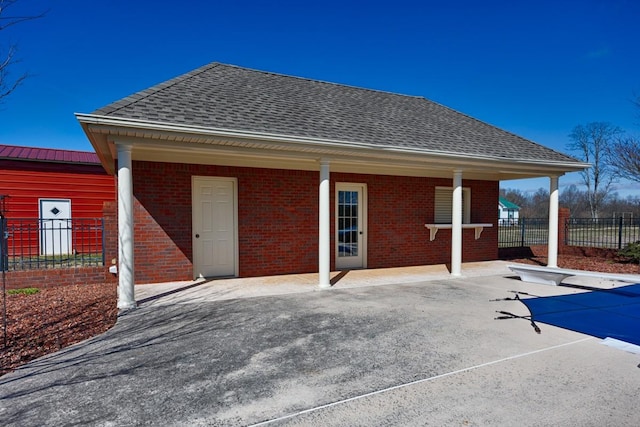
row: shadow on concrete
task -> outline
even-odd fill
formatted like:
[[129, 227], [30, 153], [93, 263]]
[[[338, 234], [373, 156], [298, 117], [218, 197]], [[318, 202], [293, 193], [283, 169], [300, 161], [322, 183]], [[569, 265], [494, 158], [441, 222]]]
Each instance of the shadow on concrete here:
[[334, 286], [352, 270], [343, 270], [331, 279], [330, 282], [331, 286]]
[[216, 279], [206, 279], [206, 280], [198, 282], [177, 288], [155, 295], [138, 300], [137, 303], [138, 306], [149, 302], [154, 301], [167, 296], [172, 295], [194, 288], [211, 282]]

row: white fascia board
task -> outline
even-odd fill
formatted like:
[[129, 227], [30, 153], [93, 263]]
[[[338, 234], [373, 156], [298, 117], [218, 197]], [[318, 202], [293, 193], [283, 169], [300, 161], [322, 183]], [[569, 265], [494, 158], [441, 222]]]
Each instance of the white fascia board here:
[[379, 157], [385, 155], [411, 156], [414, 161], [417, 155], [428, 156], [437, 163], [465, 166], [480, 166], [503, 169], [507, 172], [512, 173], [522, 170], [542, 174], [556, 174], [561, 175], [567, 172], [574, 172], [589, 168], [590, 164], [578, 162], [557, 162], [545, 160], [519, 159], [507, 159], [500, 157], [475, 155], [471, 158], [467, 155], [453, 152], [435, 151], [413, 148], [371, 144], [359, 142], [350, 142], [338, 140], [292, 136], [266, 133], [170, 124], [133, 119], [129, 119], [77, 113], [76, 117], [83, 124], [97, 126], [103, 128], [99, 133], [120, 134], [127, 134], [135, 130], [138, 137], [142, 133], [154, 138], [167, 140], [174, 139], [176, 134], [182, 135], [181, 139], [200, 138], [222, 139], [244, 141], [259, 141], [263, 143], [286, 143], [300, 148], [311, 147], [317, 150], [328, 149], [349, 151], [354, 155], [365, 156], [375, 154]]

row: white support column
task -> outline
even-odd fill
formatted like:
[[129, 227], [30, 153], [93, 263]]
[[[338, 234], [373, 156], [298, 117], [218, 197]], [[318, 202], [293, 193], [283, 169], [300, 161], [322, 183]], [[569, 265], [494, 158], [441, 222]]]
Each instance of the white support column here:
[[559, 178], [556, 176], [550, 176], [550, 191], [549, 214], [548, 245], [548, 262], [547, 266], [557, 268], [558, 241], [558, 223], [559, 205], [558, 184]]
[[453, 176], [452, 218], [451, 251], [451, 276], [461, 276], [462, 250], [462, 171], [456, 170]]
[[324, 158], [320, 162], [319, 208], [319, 288], [331, 288], [330, 277], [330, 186], [330, 162]]
[[117, 144], [118, 158], [118, 241], [119, 245], [118, 284], [118, 301], [117, 305], [118, 309], [124, 310], [131, 309], [136, 307], [134, 284], [134, 237], [133, 214], [133, 188], [132, 165], [132, 146]]

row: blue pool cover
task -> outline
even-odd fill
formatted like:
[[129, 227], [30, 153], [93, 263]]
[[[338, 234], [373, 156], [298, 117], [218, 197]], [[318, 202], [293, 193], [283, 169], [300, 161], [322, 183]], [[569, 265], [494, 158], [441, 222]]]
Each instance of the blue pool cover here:
[[604, 290], [597, 290], [584, 293], [546, 297], [520, 299], [529, 309], [532, 321], [551, 325], [601, 338], [610, 337], [640, 346], [640, 283], [616, 288]]

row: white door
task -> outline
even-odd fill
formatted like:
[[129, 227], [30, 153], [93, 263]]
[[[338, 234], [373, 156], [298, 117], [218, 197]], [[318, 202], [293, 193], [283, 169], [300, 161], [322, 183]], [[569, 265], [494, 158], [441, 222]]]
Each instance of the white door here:
[[234, 276], [238, 275], [237, 262], [237, 204], [236, 179], [229, 178], [193, 177], [192, 185], [194, 277], [207, 277]]
[[341, 269], [362, 268], [366, 268], [366, 188], [364, 184], [356, 184], [336, 183], [336, 236], [335, 240], [336, 244], [336, 268]]
[[72, 245], [71, 200], [67, 199], [40, 199], [40, 255], [66, 255], [71, 253]]

